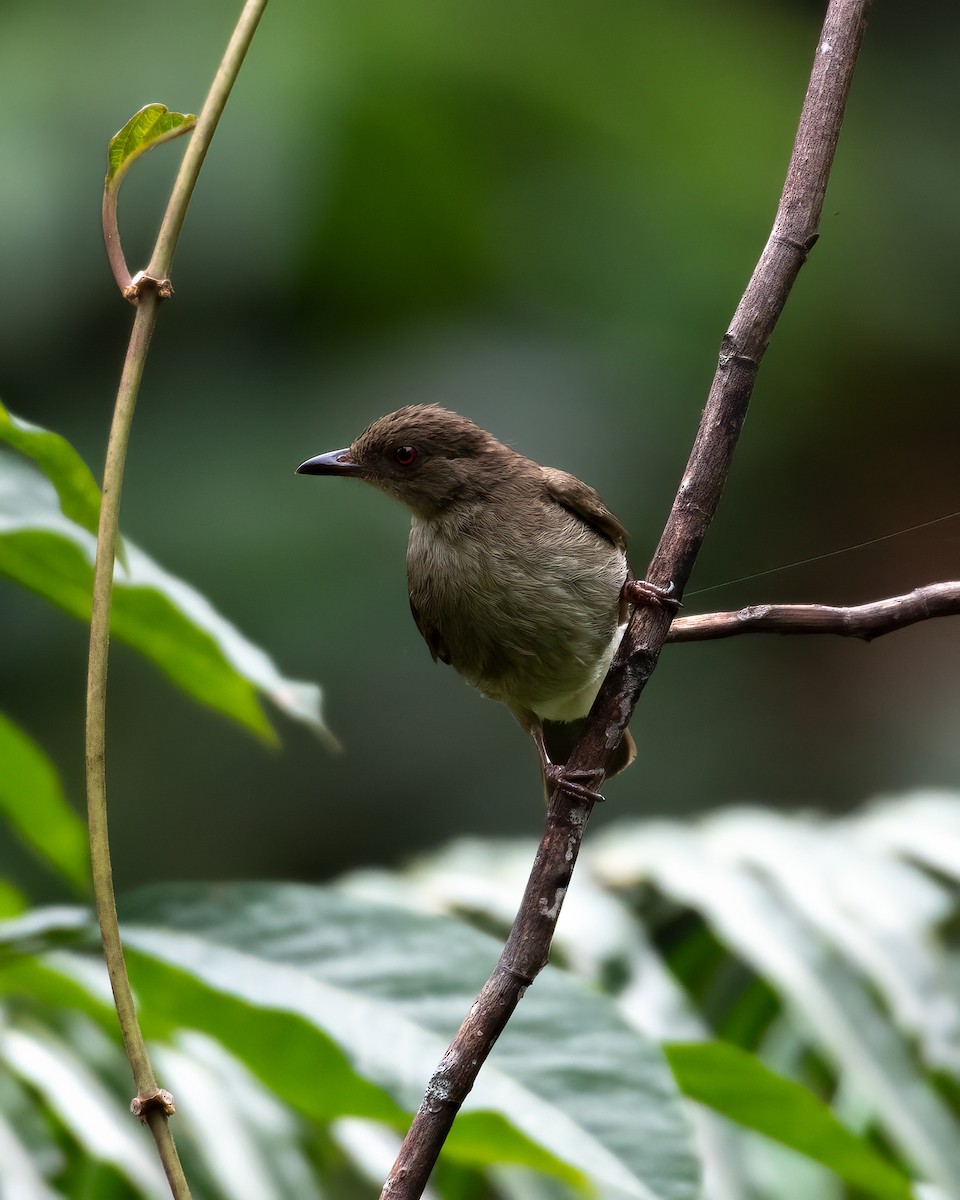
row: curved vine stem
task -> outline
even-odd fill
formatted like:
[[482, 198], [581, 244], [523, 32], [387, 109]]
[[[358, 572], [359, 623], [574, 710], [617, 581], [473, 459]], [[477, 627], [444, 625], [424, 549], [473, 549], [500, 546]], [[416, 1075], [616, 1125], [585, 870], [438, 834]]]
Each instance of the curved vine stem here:
[[106, 962], [126, 1052], [138, 1092], [131, 1107], [151, 1129], [175, 1200], [189, 1200], [190, 1193], [168, 1125], [168, 1116], [173, 1110], [172, 1097], [157, 1086], [136, 1014], [136, 1007], [126, 970], [117, 917], [109, 848], [105, 776], [105, 714], [111, 601], [118, 536], [120, 498], [126, 454], [138, 391], [161, 300], [169, 291], [168, 277], [176, 243], [203, 160], [268, 0], [247, 0], [215, 77], [182, 160], [148, 269], [141, 274], [135, 318], [120, 382], [106, 454], [94, 576], [87, 686], [86, 751], [88, 821], [95, 900]]

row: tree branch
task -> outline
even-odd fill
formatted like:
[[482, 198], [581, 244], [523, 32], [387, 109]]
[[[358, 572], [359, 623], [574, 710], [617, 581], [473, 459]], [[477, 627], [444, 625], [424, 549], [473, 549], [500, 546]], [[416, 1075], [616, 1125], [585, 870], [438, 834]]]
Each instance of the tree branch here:
[[813, 604], [768, 604], [749, 606], [738, 611], [699, 614], [675, 618], [667, 635], [668, 642], [687, 642], [726, 638], [746, 633], [813, 634], [833, 634], [870, 640], [919, 622], [938, 617], [960, 614], [960, 582], [944, 582], [917, 588], [909, 593], [858, 606], [842, 607]]
[[[684, 477], [646, 578], [659, 585], [672, 583], [680, 596], [719, 501], [756, 378], [757, 369], [796, 276], [817, 236], [817, 227], [854, 68], [863, 35], [868, 0], [830, 0], [773, 230], [722, 344], [719, 363]], [[436, 1070], [381, 1193], [384, 1199], [413, 1200], [421, 1194], [459, 1107], [469, 1092], [482, 1065], [524, 991], [546, 963], [555, 926], [592, 805], [555, 789], [548, 804], [546, 827], [513, 928], [498, 964]], [[673, 613], [662, 605], [636, 609], [616, 659], [593, 706], [587, 730], [570, 758], [570, 769], [588, 771], [605, 764], [620, 741], [641, 692], [656, 665]]]

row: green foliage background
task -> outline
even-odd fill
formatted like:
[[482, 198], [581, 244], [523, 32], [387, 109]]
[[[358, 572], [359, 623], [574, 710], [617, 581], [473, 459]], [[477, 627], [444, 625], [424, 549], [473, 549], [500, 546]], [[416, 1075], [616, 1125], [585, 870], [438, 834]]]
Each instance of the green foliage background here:
[[[529, 453], [589, 478], [632, 530], [640, 570], [676, 485], [724, 326], [770, 224], [821, 13], [820, 3], [478, 3], [298, 2], [271, 7], [211, 156], [187, 224], [135, 428], [124, 513], [108, 741], [115, 850], [133, 980], [162, 1077], [178, 1093], [178, 1129], [197, 1196], [354, 1196], [380, 1180], [432, 1066], [493, 961], [526, 873], [540, 816], [534, 756], [506, 715], [431, 664], [407, 616], [403, 580], [404, 514], [363, 489], [292, 477], [300, 458], [347, 442], [372, 416], [411, 400], [437, 400], [468, 413]], [[642, 759], [596, 816], [548, 969], [512, 1021], [457, 1124], [433, 1183], [442, 1199], [558, 1200], [576, 1193], [684, 1200], [723, 1199], [907, 1197], [912, 1177], [953, 1195], [958, 1166], [956, 924], [960, 827], [957, 786], [956, 627], [943, 621], [867, 647], [783, 639], [669, 649], [637, 722]], [[116, 1], [74, 8], [8, 3], [0, 20], [0, 150], [0, 398], [40, 431], [0, 411], [0, 437], [36, 460], [59, 493], [22, 457], [0, 453], [0, 571], [55, 596], [70, 616], [3, 581], [3, 670], [0, 674], [0, 811], [25, 848], [0, 845], [0, 912], [85, 891], [86, 868], [75, 804], [82, 794], [82, 704], [93, 482], [68, 441], [98, 470], [129, 317], [108, 278], [98, 229], [99, 193], [108, 134], [149, 99], [196, 111], [237, 9], [233, 1], [154, 8]], [[766, 361], [739, 463], [694, 588], [826, 551], [950, 512], [956, 503], [954, 10], [880, 5], [874, 17], [815, 254]], [[32, 1196], [161, 1196], [166, 1188], [126, 1110], [127, 1079], [87, 910], [32, 907], [0, 927], [0, 1188]], [[921, 534], [688, 600], [697, 609], [781, 598], [854, 602], [957, 575], [956, 525], [938, 524]], [[120, 221], [133, 270], [148, 249], [177, 155], [151, 154], [125, 186]], [[518, 840], [461, 840], [397, 873], [364, 869], [325, 887], [218, 879], [325, 876], [434, 847], [454, 833], [495, 833]], [[772, 806], [847, 806], [909, 784], [918, 791], [843, 819], [771, 813]], [[322, 680], [342, 756], [317, 739], [313, 677]], [[283, 751], [274, 750], [262, 696], [281, 709]], [[723, 808], [700, 822], [631, 818]], [[734, 1121], [726, 1124], [681, 1100], [677, 1089]]]
[[[179, 878], [325, 877], [349, 865], [394, 859], [458, 833], [535, 832], [541, 820], [534, 755], [507, 715], [431, 662], [408, 616], [403, 575], [404, 513], [356, 486], [292, 476], [302, 457], [347, 443], [368, 420], [407, 401], [438, 401], [465, 412], [529, 454], [588, 478], [631, 530], [635, 568], [642, 570], [678, 480], [723, 330], [771, 223], [823, 6], [796, 2], [475, 2], [360, 0], [344, 5], [299, 0], [270, 7], [204, 171], [174, 264], [176, 299], [163, 312], [134, 430], [122, 526], [168, 569], [196, 584], [291, 675], [325, 684], [328, 720], [347, 750], [332, 756], [307, 730], [285, 725], [280, 755], [187, 700], [120, 644], [110, 666], [109, 763], [118, 885]], [[693, 586], [704, 586], [861, 541], [958, 508], [956, 37], [960, 16], [952, 5], [875, 6], [816, 248], [765, 362], [733, 478]], [[0, 123], [0, 396], [12, 411], [66, 435], [98, 472], [130, 317], [107, 273], [98, 224], [106, 139], [147, 100], [196, 112], [238, 5], [170, 0], [160, 21], [127, 0], [76, 5], [8, 2], [0, 15], [0, 99], [18, 117]], [[609, 810], [596, 817], [699, 810], [737, 800], [843, 806], [910, 784], [957, 784], [957, 626], [943, 621], [867, 646], [825, 641], [747, 640], [669, 649], [635, 723], [643, 765], [609, 787]], [[86, 636], [82, 625], [0, 580], [3, 632], [0, 702], [57, 762], [73, 800], [82, 797], [82, 704]], [[727, 607], [773, 598], [857, 602], [959, 574], [957, 526], [948, 524], [859, 553], [695, 599], [689, 608]], [[133, 268], [150, 246], [179, 146], [151, 154], [125, 184], [119, 220]], [[4, 844], [0, 866], [27, 869]]]

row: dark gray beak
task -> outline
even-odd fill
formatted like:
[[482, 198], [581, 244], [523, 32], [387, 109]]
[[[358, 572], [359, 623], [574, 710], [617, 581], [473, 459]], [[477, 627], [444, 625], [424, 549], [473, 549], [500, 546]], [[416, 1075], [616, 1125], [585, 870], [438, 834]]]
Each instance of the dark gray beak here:
[[320, 475], [342, 475], [347, 476], [360, 474], [361, 468], [351, 457], [349, 448], [319, 454], [305, 461], [296, 469], [296, 473]]

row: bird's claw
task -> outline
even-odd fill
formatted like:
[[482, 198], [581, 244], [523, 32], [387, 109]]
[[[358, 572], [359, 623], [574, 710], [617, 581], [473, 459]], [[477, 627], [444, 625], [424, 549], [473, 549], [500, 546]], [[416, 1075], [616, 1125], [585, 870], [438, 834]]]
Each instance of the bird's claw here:
[[634, 605], [649, 605], [662, 607], [674, 613], [681, 607], [680, 601], [671, 594], [675, 591], [675, 585], [673, 581], [665, 586], [654, 584], [644, 580], [628, 580], [623, 584], [622, 594], [625, 600]]
[[545, 767], [545, 775], [550, 791], [562, 790], [574, 798], [592, 803], [605, 803], [604, 796], [586, 784], [603, 779], [603, 771], [572, 771], [562, 764], [549, 763]]

